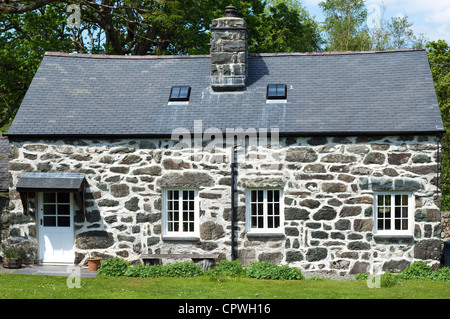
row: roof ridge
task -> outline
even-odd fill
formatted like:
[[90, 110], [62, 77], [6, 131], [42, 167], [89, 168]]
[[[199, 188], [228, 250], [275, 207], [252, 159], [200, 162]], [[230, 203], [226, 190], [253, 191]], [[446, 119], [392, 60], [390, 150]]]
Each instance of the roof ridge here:
[[283, 53], [285, 52], [277, 53], [249, 53], [250, 56], [259, 56], [263, 57], [274, 56], [309, 56], [332, 55], [349, 55], [368, 54], [391, 53], [404, 52], [427, 51], [424, 49], [391, 49], [389, 50], [363, 51], [330, 51], [308, 52], [296, 52], [288, 53], [290, 52]]
[[209, 58], [211, 55], [127, 55], [129, 56], [121, 55], [113, 55], [93, 54], [75, 53], [55, 52], [47, 51], [43, 54], [46, 56], [69, 57], [74, 58], [83, 58], [106, 59], [136, 59], [140, 60], [153, 59], [176, 59], [181, 58], [179, 59], [200, 58]]
[[[48, 51], [43, 55], [48, 56], [79, 58], [108, 59], [130, 59], [143, 60], [166, 59], [180, 59], [203, 58], [210, 58], [210, 54], [198, 55], [126, 55], [114, 55], [94, 54], [74, 53], [56, 52]], [[249, 53], [250, 56], [255, 57], [265, 57], [296, 56], [313, 56], [346, 55], [372, 54], [389, 53], [406, 52], [425, 51], [425, 49], [394, 49], [390, 50], [364, 51], [331, 51], [309, 52], [296, 52], [288, 53], [290, 52], [272, 53]]]

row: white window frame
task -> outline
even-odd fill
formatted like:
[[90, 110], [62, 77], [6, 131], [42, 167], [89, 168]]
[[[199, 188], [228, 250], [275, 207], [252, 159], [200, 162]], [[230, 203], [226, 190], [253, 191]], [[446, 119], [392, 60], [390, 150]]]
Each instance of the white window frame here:
[[[247, 189], [246, 196], [246, 218], [247, 222], [246, 225], [247, 235], [258, 235], [279, 236], [284, 235], [284, 202], [283, 191], [278, 188], [251, 188]], [[260, 228], [256, 228], [252, 227], [252, 223], [251, 206], [252, 202], [251, 199], [251, 195], [252, 191], [263, 191], [263, 223], [264, 227]], [[271, 228], [267, 227], [268, 214], [267, 191], [279, 191], [279, 226], [276, 228]]]
[[[378, 192], [374, 194], [374, 236], [412, 236], [414, 229], [414, 197], [411, 193], [407, 192]], [[408, 195], [408, 204], [407, 208], [408, 218], [407, 222], [408, 228], [407, 230], [399, 230], [395, 229], [395, 206], [396, 208], [395, 199], [396, 195]], [[387, 196], [391, 196], [391, 201], [390, 205], [391, 209], [391, 214], [390, 218], [391, 228], [387, 230], [386, 229], [382, 230], [378, 230], [378, 207], [379, 209], [378, 196], [380, 195]]]
[[[198, 239], [199, 237], [199, 198], [197, 189], [175, 188], [169, 188], [163, 190], [163, 239], [172, 239], [170, 238], [179, 239]], [[183, 222], [183, 191], [194, 191], [194, 231], [184, 231], [182, 226]], [[168, 196], [170, 191], [179, 191], [179, 211], [178, 209], [179, 216], [179, 220], [180, 226], [178, 231], [169, 231], [168, 210]]]

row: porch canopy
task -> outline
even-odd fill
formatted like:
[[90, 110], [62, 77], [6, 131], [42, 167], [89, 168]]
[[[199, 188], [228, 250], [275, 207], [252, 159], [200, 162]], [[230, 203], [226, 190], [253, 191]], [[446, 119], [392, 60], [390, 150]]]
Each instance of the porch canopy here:
[[85, 178], [85, 174], [69, 173], [23, 173], [16, 186], [16, 188], [20, 195], [23, 207], [23, 212], [26, 216], [28, 212], [28, 192], [72, 192], [81, 212], [84, 214], [84, 200]]

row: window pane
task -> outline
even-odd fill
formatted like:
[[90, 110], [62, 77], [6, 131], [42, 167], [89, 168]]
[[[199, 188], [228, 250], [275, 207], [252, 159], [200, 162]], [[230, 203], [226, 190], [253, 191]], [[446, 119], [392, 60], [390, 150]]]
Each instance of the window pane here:
[[264, 200], [264, 191], [260, 190], [262, 191], [258, 191], [258, 202], [261, 202], [261, 204]]
[[271, 97], [276, 96], [277, 91], [276, 86], [277, 85], [269, 85], [268, 94]]
[[58, 203], [70, 203], [70, 193], [58, 193], [57, 195]]
[[64, 204], [62, 205], [58, 205], [58, 215], [70, 215], [70, 205], [66, 205]]
[[55, 203], [56, 201], [56, 194], [54, 193], [43, 193], [43, 202], [46, 203]]
[[172, 90], [171, 98], [178, 98], [180, 95], [180, 87], [173, 87]]
[[395, 195], [395, 204], [396, 206], [400, 206], [401, 204], [401, 195]]
[[43, 207], [43, 211], [44, 215], [56, 215], [56, 205], [54, 204], [44, 204]]
[[383, 206], [384, 204], [384, 195], [378, 195], [378, 204], [379, 206]]
[[54, 216], [44, 216], [43, 221], [43, 225], [46, 227], [51, 227], [56, 226], [56, 217]]
[[61, 227], [70, 227], [70, 217], [66, 216], [58, 216], [58, 226]]

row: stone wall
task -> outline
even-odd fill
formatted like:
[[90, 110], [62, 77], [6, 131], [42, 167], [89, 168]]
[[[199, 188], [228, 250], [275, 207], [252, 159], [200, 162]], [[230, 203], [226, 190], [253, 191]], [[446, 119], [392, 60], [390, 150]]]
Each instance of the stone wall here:
[[[436, 141], [434, 137], [388, 137], [306, 138], [280, 138], [280, 147], [251, 146], [238, 154], [238, 180], [237, 239], [238, 257], [245, 264], [258, 260], [268, 260], [278, 263], [288, 263], [305, 271], [320, 271], [344, 275], [362, 272], [398, 271], [415, 260], [425, 260], [434, 266], [439, 264], [441, 241], [440, 198], [437, 188]], [[15, 186], [23, 172], [74, 172], [86, 174], [88, 185], [86, 192], [86, 215], [76, 212], [75, 221], [76, 263], [84, 263], [87, 252], [107, 257], [120, 256], [136, 263], [141, 253], [196, 253], [213, 252], [230, 260], [231, 240], [231, 206], [229, 149], [207, 149], [194, 153], [174, 148], [175, 142], [170, 140], [142, 139], [138, 140], [119, 140], [11, 141], [10, 175], [12, 208], [9, 217], [10, 235], [28, 242], [30, 260], [36, 257], [37, 246], [35, 217], [36, 197], [30, 194], [31, 199], [29, 216], [23, 216], [21, 202]], [[392, 190], [412, 190], [415, 199], [414, 239], [375, 239], [373, 235], [373, 190]], [[200, 239], [196, 241], [171, 240], [162, 237], [162, 190], [166, 187], [190, 187], [198, 189], [200, 204]], [[246, 231], [245, 189], [255, 187], [277, 187], [283, 190], [284, 222], [284, 237], [249, 237]]]
[[450, 239], [450, 212], [442, 212], [442, 232], [441, 236], [443, 241], [449, 241]]

